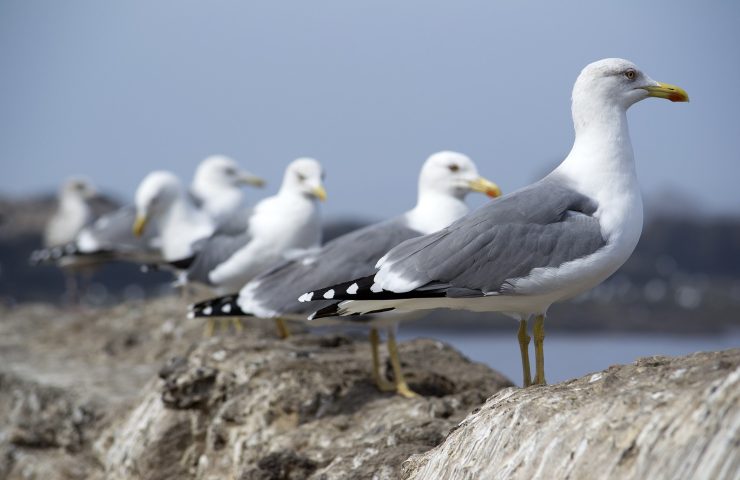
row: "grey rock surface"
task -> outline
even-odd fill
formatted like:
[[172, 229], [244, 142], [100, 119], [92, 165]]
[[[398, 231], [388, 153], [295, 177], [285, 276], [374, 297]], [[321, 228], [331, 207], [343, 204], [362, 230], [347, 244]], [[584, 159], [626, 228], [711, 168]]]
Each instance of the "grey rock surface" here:
[[243, 332], [202, 339], [202, 323], [184, 318], [184, 305], [179, 299], [166, 298], [151, 302], [135, 302], [108, 309], [59, 309], [37, 303], [0, 311], [0, 480], [141, 479], [425, 479], [531, 478], [740, 479], [740, 349], [672, 358], [652, 357], [556, 385], [526, 389], [512, 388], [510, 382], [484, 365], [472, 363], [450, 347], [432, 340], [417, 340], [399, 345], [410, 385], [425, 396], [409, 400], [376, 391], [370, 379], [369, 344], [363, 339], [336, 333], [314, 334], [299, 332], [287, 341], [278, 340], [272, 322], [247, 322]]
[[377, 391], [370, 379], [370, 351], [367, 341], [339, 334], [297, 334], [285, 342], [276, 338], [272, 322], [247, 325], [242, 333], [201, 339], [202, 324], [183, 318], [183, 307], [174, 298], [104, 310], [59, 310], [38, 304], [0, 312], [0, 427], [0, 479], [184, 479], [397, 478], [404, 459], [440, 444], [449, 430], [492, 394], [512, 383], [482, 364], [472, 363], [450, 347], [432, 340], [417, 340], [399, 345], [410, 386], [425, 396], [410, 400]]
[[340, 335], [313, 336], [303, 334], [285, 341], [250, 337], [218, 339], [202, 342], [185, 356], [173, 358], [160, 372], [161, 380], [150, 383], [140, 404], [128, 415], [113, 424], [103, 435], [95, 448], [106, 466], [106, 478], [145, 478], [144, 472], [158, 470], [160, 478], [182, 478], [190, 476], [201, 479], [234, 478], [248, 479], [309, 478], [334, 479], [357, 478], [398, 478], [400, 464], [411, 454], [423, 452], [438, 444], [455, 424], [492, 393], [511, 383], [483, 365], [471, 363], [450, 347], [431, 340], [416, 340], [400, 346], [411, 387], [427, 396], [410, 400], [377, 392], [369, 377], [369, 346]]
[[428, 452], [411, 457], [404, 465], [402, 479], [446, 479], [730, 479], [740, 478], [740, 348], [722, 352], [702, 353], [677, 358], [657, 357], [643, 358], [630, 365], [612, 367], [605, 371], [560, 384], [526, 389], [505, 389], [487, 400], [484, 405], [466, 418], [442, 444]]

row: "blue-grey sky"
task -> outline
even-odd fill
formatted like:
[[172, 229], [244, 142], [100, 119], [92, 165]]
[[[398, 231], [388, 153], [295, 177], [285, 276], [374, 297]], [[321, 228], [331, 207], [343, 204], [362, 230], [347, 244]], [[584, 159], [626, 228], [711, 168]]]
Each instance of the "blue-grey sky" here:
[[128, 199], [144, 174], [155, 168], [171, 169], [188, 182], [198, 161], [211, 153], [226, 153], [271, 182], [266, 191], [249, 193], [254, 200], [277, 189], [285, 163], [298, 156], [315, 156], [326, 166], [329, 197], [325, 212], [378, 218], [401, 212], [414, 202], [418, 167], [431, 152], [450, 148], [470, 155], [483, 173], [509, 192], [538, 178], [567, 153], [571, 145], [570, 90], [581, 67], [598, 58], [617, 56], [631, 59], [655, 79], [680, 85], [690, 93], [691, 104], [678, 104], [652, 99], [636, 105], [629, 115], [641, 183], [648, 200], [666, 194], [695, 199], [707, 213], [740, 212], [740, 92], [740, 4], [736, 2], [633, 1], [605, 2], [377, 1], [99, 1], [3, 0], [0, 4], [0, 193], [18, 195], [48, 191], [69, 174], [85, 173], [103, 188]]

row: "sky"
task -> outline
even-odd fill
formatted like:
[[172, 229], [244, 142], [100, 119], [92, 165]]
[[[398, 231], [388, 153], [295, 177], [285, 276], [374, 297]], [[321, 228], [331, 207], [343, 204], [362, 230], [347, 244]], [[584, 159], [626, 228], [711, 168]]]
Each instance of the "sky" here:
[[570, 1], [320, 1], [78, 1], [1, 0], [0, 5], [0, 195], [22, 196], [52, 191], [65, 176], [85, 174], [104, 190], [130, 200], [139, 181], [152, 169], [169, 169], [188, 183], [198, 162], [211, 153], [227, 154], [269, 181], [265, 190], [248, 192], [250, 202], [277, 190], [285, 164], [299, 156], [314, 156], [326, 167], [329, 198], [324, 208], [327, 215], [381, 218], [399, 213], [414, 205], [418, 170], [428, 154], [445, 149], [461, 151], [476, 161], [480, 172], [509, 192], [536, 180], [567, 155], [573, 140], [569, 97], [573, 82], [584, 65], [606, 56], [634, 60], [651, 78], [685, 87], [692, 101], [685, 105], [650, 99], [633, 106], [628, 116], [645, 203], [684, 201], [707, 215], [740, 213], [740, 53], [740, 2], [638, 1], [600, 2]]

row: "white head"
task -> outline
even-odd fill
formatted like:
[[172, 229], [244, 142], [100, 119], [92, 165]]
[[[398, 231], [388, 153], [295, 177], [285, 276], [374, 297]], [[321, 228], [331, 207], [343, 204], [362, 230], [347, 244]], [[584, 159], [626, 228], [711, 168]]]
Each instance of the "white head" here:
[[615, 58], [610, 58], [594, 62], [585, 67], [580, 74], [573, 87], [572, 100], [573, 117], [577, 129], [585, 123], [598, 119], [605, 111], [612, 110], [622, 113], [635, 103], [649, 97], [663, 98], [676, 102], [683, 102], [688, 101], [688, 95], [684, 90], [676, 86], [655, 81], [642, 71], [633, 63], [623, 59]]
[[154, 171], [146, 176], [137, 189], [135, 197], [136, 219], [133, 229], [135, 236], [141, 236], [147, 223], [151, 218], [160, 219], [165, 216], [170, 209], [177, 200], [182, 197], [183, 193], [181, 182], [173, 173], [166, 171]]
[[442, 151], [431, 155], [425, 162], [420, 172], [418, 189], [420, 198], [428, 194], [439, 194], [462, 199], [471, 191], [475, 191], [484, 193], [491, 197], [497, 197], [501, 195], [501, 190], [496, 184], [480, 176], [474, 163], [467, 155], [450, 151]]
[[233, 159], [229, 157], [221, 155], [214, 155], [208, 157], [201, 162], [196, 170], [195, 176], [193, 182], [193, 186], [197, 194], [200, 189], [206, 190], [217, 189], [227, 187], [240, 187], [244, 185], [248, 185], [261, 187], [265, 184], [264, 180], [249, 172], [240, 168], [237, 162]]
[[97, 192], [89, 180], [82, 177], [73, 177], [66, 180], [62, 185], [60, 189], [59, 196], [62, 201], [66, 199], [78, 199], [83, 201], [92, 198], [97, 195]]
[[320, 164], [316, 159], [303, 157], [296, 159], [287, 166], [280, 191], [282, 193], [296, 193], [311, 198], [322, 200], [326, 200], [326, 192], [323, 185], [324, 173]]

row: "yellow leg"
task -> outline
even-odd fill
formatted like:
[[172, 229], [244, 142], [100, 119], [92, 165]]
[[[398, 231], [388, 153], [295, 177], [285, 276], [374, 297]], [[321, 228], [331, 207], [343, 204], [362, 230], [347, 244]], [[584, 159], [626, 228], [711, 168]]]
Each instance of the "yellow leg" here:
[[518, 333], [518, 339], [520, 348], [522, 368], [523, 370], [523, 387], [528, 387], [532, 385], [530, 365], [528, 348], [531, 338], [527, 333], [527, 321], [521, 318]]
[[282, 339], [286, 339], [290, 336], [290, 332], [285, 322], [282, 318], [276, 318], [275, 321], [277, 328], [279, 337]]
[[396, 389], [395, 385], [383, 378], [380, 373], [380, 367], [379, 348], [380, 338], [377, 329], [372, 328], [369, 335], [371, 346], [373, 367], [372, 374], [373, 379], [378, 389], [382, 392], [394, 391]]
[[220, 318], [218, 319], [219, 325], [219, 329], [220, 333], [228, 333], [229, 331], [229, 318], [218, 317]]
[[240, 318], [238, 317], [231, 317], [231, 324], [233, 327], [235, 332], [237, 333], [241, 333], [243, 329], [242, 323]]
[[210, 317], [206, 319], [206, 323], [204, 329], [203, 336], [209, 338], [207, 337], [211, 337], [214, 335], [215, 325], [215, 319]]
[[403, 375], [400, 362], [394, 331], [389, 328], [388, 331], [388, 338], [387, 342], [389, 354], [394, 373], [396, 392], [400, 395], [406, 398], [412, 398], [418, 396], [418, 394], [412, 391], [408, 386]]
[[535, 319], [535, 323], [533, 329], [536, 363], [536, 372], [534, 382], [535, 384], [544, 385], [546, 384], [544, 367], [544, 350], [543, 345], [545, 336], [544, 323], [545, 318], [544, 315], [538, 315]]

